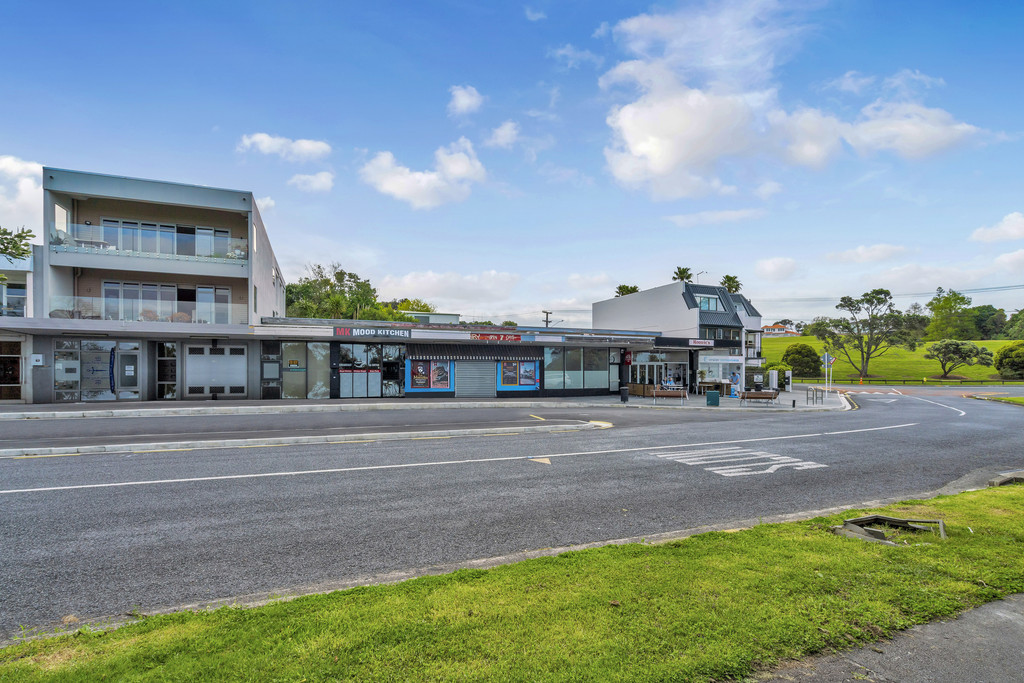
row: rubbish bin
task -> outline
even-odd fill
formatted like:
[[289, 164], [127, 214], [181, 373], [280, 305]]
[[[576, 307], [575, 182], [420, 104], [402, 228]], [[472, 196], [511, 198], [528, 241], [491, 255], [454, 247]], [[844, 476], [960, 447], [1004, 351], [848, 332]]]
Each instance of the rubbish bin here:
[[759, 392], [763, 390], [763, 383], [758, 382], [754, 382], [754, 391], [758, 391]]
[[720, 391], [706, 391], [706, 406], [719, 406]]
[[619, 390], [620, 395], [620, 399], [622, 403], [627, 403], [629, 395], [629, 390], [628, 386], [622, 386]]

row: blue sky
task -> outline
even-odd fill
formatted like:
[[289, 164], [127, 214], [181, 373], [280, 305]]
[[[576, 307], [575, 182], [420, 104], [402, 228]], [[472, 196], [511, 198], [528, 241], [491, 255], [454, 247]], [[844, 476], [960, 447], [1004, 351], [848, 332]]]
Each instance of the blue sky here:
[[610, 297], [619, 283], [648, 288], [668, 283], [676, 266], [688, 266], [706, 284], [732, 273], [769, 321], [831, 313], [837, 297], [886, 286], [904, 308], [940, 286], [968, 291], [976, 303], [1018, 309], [1024, 289], [990, 290], [1024, 284], [1024, 224], [1020, 164], [1022, 95], [1014, 80], [1024, 67], [1018, 34], [1024, 7], [1015, 3], [853, 1], [664, 3], [540, 0], [531, 3], [429, 2], [7, 3], [1, 11], [6, 56], [0, 78], [0, 225], [41, 228], [40, 165], [254, 191], [287, 279], [295, 280], [307, 263], [336, 261], [372, 281], [382, 297], [420, 297], [467, 318], [538, 324], [545, 308], [565, 325], [590, 326], [590, 302]]

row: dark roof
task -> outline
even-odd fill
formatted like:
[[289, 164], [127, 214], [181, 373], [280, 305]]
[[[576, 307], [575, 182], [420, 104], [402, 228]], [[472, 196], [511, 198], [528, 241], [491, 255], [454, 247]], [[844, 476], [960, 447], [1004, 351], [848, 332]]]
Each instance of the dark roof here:
[[748, 298], [741, 294], [735, 293], [729, 295], [735, 303], [738, 303], [742, 305], [746, 311], [747, 315], [754, 317], [761, 317], [761, 315], [757, 309], [753, 305]]
[[699, 308], [696, 296], [708, 296], [717, 297], [727, 309], [723, 311], [699, 311], [699, 326], [734, 327], [744, 327], [735, 310], [735, 304], [727, 290], [721, 286], [686, 283], [684, 287], [683, 298], [689, 308]]

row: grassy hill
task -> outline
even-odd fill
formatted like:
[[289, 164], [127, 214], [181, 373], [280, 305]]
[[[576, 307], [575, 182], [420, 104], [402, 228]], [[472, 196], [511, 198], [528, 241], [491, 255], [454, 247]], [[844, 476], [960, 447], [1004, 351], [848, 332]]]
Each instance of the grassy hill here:
[[[881, 357], [872, 359], [869, 366], [869, 377], [900, 380], [905, 379], [909, 380], [936, 379], [942, 374], [939, 362], [923, 358], [929, 344], [926, 341], [925, 345], [912, 352], [900, 348], [891, 350]], [[822, 344], [815, 337], [764, 338], [762, 342], [763, 353], [768, 362], [780, 361], [788, 346], [795, 343], [805, 343], [816, 349], [819, 354], [823, 353]], [[950, 375], [950, 379], [970, 379], [974, 380], [1001, 379], [993, 367], [977, 366], [959, 367]], [[834, 364], [834, 377], [837, 382], [852, 378], [859, 378], [859, 375], [843, 357]], [[975, 341], [975, 343], [995, 353], [1004, 346], [1014, 342], [1010, 340]]]

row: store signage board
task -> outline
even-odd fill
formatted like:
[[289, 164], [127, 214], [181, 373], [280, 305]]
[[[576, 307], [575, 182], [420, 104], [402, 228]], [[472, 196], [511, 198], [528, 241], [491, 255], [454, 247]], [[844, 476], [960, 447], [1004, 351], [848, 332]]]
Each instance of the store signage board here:
[[350, 328], [340, 327], [335, 327], [335, 337], [345, 336], [362, 337], [403, 338], [406, 339], [411, 338], [411, 330], [406, 329], [368, 327], [354, 327]]
[[700, 363], [734, 363], [738, 364], [742, 363], [742, 356], [700, 356]]
[[411, 337], [416, 339], [439, 340], [470, 340], [470, 333], [465, 331], [453, 331], [423, 330], [417, 329], [412, 331]]
[[714, 347], [714, 340], [706, 339], [689, 339], [689, 346], [698, 347]]
[[483, 333], [470, 333], [470, 340], [499, 341], [522, 341], [521, 335], [517, 334], [484, 333]]

